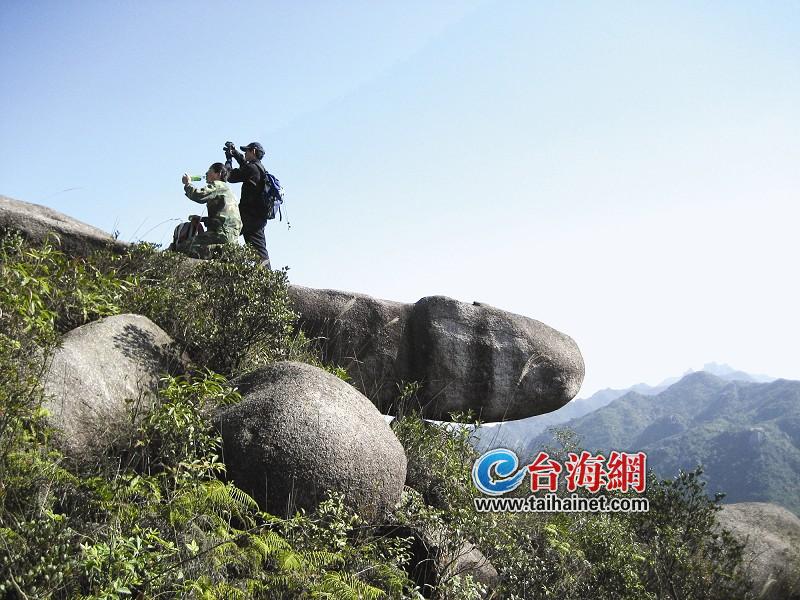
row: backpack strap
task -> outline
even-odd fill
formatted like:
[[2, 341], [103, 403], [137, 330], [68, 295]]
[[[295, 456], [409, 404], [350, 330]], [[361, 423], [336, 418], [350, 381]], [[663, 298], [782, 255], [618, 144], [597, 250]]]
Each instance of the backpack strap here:
[[260, 160], [253, 163], [255, 164], [261, 174], [261, 181], [262, 191], [264, 187], [265, 188], [269, 180], [268, 173], [266, 169], [263, 165]]

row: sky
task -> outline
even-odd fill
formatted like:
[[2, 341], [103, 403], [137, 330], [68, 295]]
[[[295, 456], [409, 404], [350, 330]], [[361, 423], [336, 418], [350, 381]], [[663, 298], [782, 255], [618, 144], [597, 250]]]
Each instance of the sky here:
[[542, 321], [575, 339], [587, 366], [581, 398], [602, 388], [660, 381], [715, 360], [754, 373], [800, 380], [800, 286], [797, 267], [800, 193], [800, 2], [705, 2], [359, 1], [325, 2], [8, 1], [0, 16], [0, 194], [48, 206], [129, 240], [169, 244], [173, 227], [197, 209], [182, 193], [181, 174], [201, 174], [222, 155], [224, 141], [264, 144], [265, 165], [285, 187], [287, 221], [269, 223], [266, 234], [273, 267], [287, 267], [292, 284], [352, 291], [409, 303], [431, 294], [482, 302]]

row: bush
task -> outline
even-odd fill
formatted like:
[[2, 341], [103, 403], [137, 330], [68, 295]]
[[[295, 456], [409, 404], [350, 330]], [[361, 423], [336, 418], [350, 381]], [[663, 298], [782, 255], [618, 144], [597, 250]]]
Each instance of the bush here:
[[403, 446], [408, 460], [406, 482], [410, 486], [422, 494], [423, 498], [427, 504], [439, 509], [448, 510], [461, 506], [470, 505], [474, 492], [471, 480], [470, 470], [477, 454], [469, 442], [472, 427], [465, 423], [449, 423], [438, 426], [423, 419], [416, 413], [411, 413], [394, 421], [393, 430]]
[[127, 312], [145, 315], [160, 326], [202, 366], [229, 375], [294, 356], [306, 343], [294, 333], [293, 324], [297, 317], [290, 307], [286, 271], [271, 271], [262, 267], [258, 258], [250, 249], [236, 246], [222, 246], [214, 260], [194, 260], [172, 252], [161, 252], [151, 244], [134, 245], [124, 256], [99, 251], [87, 258], [70, 258], [47, 243], [39, 247], [29, 247], [19, 235], [7, 234], [0, 242], [1, 277], [0, 304], [3, 331], [24, 333], [40, 346], [52, 346], [57, 335], [101, 317]]
[[12, 461], [15, 469], [26, 462], [11, 454], [13, 450], [36, 453], [45, 452], [45, 429], [40, 426], [45, 415], [41, 409], [42, 391], [39, 379], [59, 333], [97, 318], [118, 313], [123, 295], [133, 287], [134, 280], [119, 277], [113, 269], [103, 272], [88, 260], [69, 258], [46, 242], [38, 247], [29, 247], [19, 235], [6, 233], [0, 239], [0, 508], [10, 497], [10, 487], [2, 485], [11, 477]]
[[146, 315], [174, 338], [197, 363], [218, 373], [233, 375], [274, 361], [287, 358], [294, 338], [293, 325], [297, 315], [291, 311], [286, 271], [271, 271], [261, 266], [258, 258], [250, 249], [230, 246], [224, 247], [214, 260], [198, 261], [171, 252], [159, 252], [151, 245], [139, 244], [121, 259], [119, 269], [138, 278], [137, 285], [123, 300], [124, 311]]
[[705, 484], [701, 479], [702, 467], [690, 472], [680, 472], [675, 478], [659, 481], [651, 474], [648, 484], [650, 513], [631, 515], [632, 525], [638, 537], [646, 543], [645, 579], [648, 587], [656, 593], [658, 598], [668, 597], [683, 598], [745, 598], [750, 587], [742, 570], [743, 548], [728, 532], [718, 532], [716, 516], [723, 495], [718, 493], [712, 501], [705, 492]]
[[[717, 533], [715, 526], [719, 499], [707, 499], [698, 471], [662, 481], [650, 474], [646, 494], [650, 501], [650, 513], [476, 513], [471, 499], [479, 494], [471, 483], [470, 473], [472, 462], [466, 428], [427, 423], [415, 415], [407, 415], [394, 427], [409, 456], [409, 482], [423, 493], [408, 492], [397, 516], [402, 523], [429, 531], [447, 531], [446, 545], [453, 550], [466, 540], [475, 543], [498, 570], [502, 579], [501, 597], [517, 599], [540, 598], [576, 599], [597, 598], [687, 600], [695, 598], [726, 599], [751, 598], [742, 568], [742, 547], [726, 534]], [[436, 593], [441, 597], [466, 598], [473, 593], [443, 581]], [[576, 437], [566, 430], [559, 437], [569, 451], [580, 451]], [[565, 459], [564, 450], [551, 451], [551, 455]]]
[[[414, 588], [401, 567], [408, 557], [406, 541], [373, 537], [340, 496], [332, 496], [313, 513], [282, 520], [260, 511], [254, 500], [235, 485], [218, 480], [225, 467], [220, 461], [221, 438], [212, 428], [211, 417], [216, 407], [238, 401], [238, 395], [220, 375], [209, 373], [191, 378], [166, 378], [157, 402], [146, 415], [130, 444], [131, 454], [121, 463], [112, 459], [77, 478], [51, 477], [34, 515], [22, 519], [8, 509], [0, 514], [0, 591], [12, 597], [107, 599], [123, 597], [204, 598], [408, 598]], [[37, 466], [53, 474], [60, 457], [52, 454]], [[22, 476], [11, 483], [23, 485]]]
[[28, 246], [18, 234], [5, 234], [0, 240], [0, 269], [3, 285], [0, 301], [12, 314], [26, 322], [25, 329], [41, 334], [49, 331], [64, 332], [99, 318], [121, 313], [120, 304], [128, 292], [136, 286], [136, 279], [121, 277], [109, 261], [97, 258], [105, 255], [101, 253], [89, 258], [73, 258], [56, 249], [48, 241], [37, 247]]

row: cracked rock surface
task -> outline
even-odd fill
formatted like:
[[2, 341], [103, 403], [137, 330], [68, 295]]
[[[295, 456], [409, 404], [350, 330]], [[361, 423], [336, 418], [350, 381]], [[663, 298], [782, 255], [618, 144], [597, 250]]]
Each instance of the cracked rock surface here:
[[539, 321], [480, 303], [469, 304], [442, 296], [425, 297], [413, 304], [399, 303], [348, 292], [291, 286], [290, 293], [299, 316], [300, 325], [307, 335], [319, 341], [325, 360], [346, 368], [354, 383], [384, 414], [395, 414], [409, 407], [397, 407], [398, 388], [404, 382], [418, 382], [423, 386], [414, 403], [428, 419], [448, 420], [451, 413], [472, 410], [482, 421], [503, 421], [520, 419], [556, 410], [571, 400], [579, 391], [584, 375], [584, 363], [576, 343], [568, 336]]

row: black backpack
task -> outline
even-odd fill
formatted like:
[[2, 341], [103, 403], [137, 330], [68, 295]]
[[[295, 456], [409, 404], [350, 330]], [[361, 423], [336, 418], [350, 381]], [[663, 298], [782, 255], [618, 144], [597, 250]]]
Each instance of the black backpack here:
[[263, 172], [263, 184], [261, 192], [262, 202], [267, 214], [267, 219], [271, 220], [275, 218], [278, 213], [282, 222], [282, 215], [281, 206], [283, 203], [283, 192], [279, 180], [263, 168], [263, 165], [258, 165]]
[[195, 219], [191, 219], [187, 222], [182, 223], [175, 227], [173, 234], [173, 241], [169, 248], [171, 250], [175, 250], [180, 243], [197, 236], [205, 231], [199, 217]]

